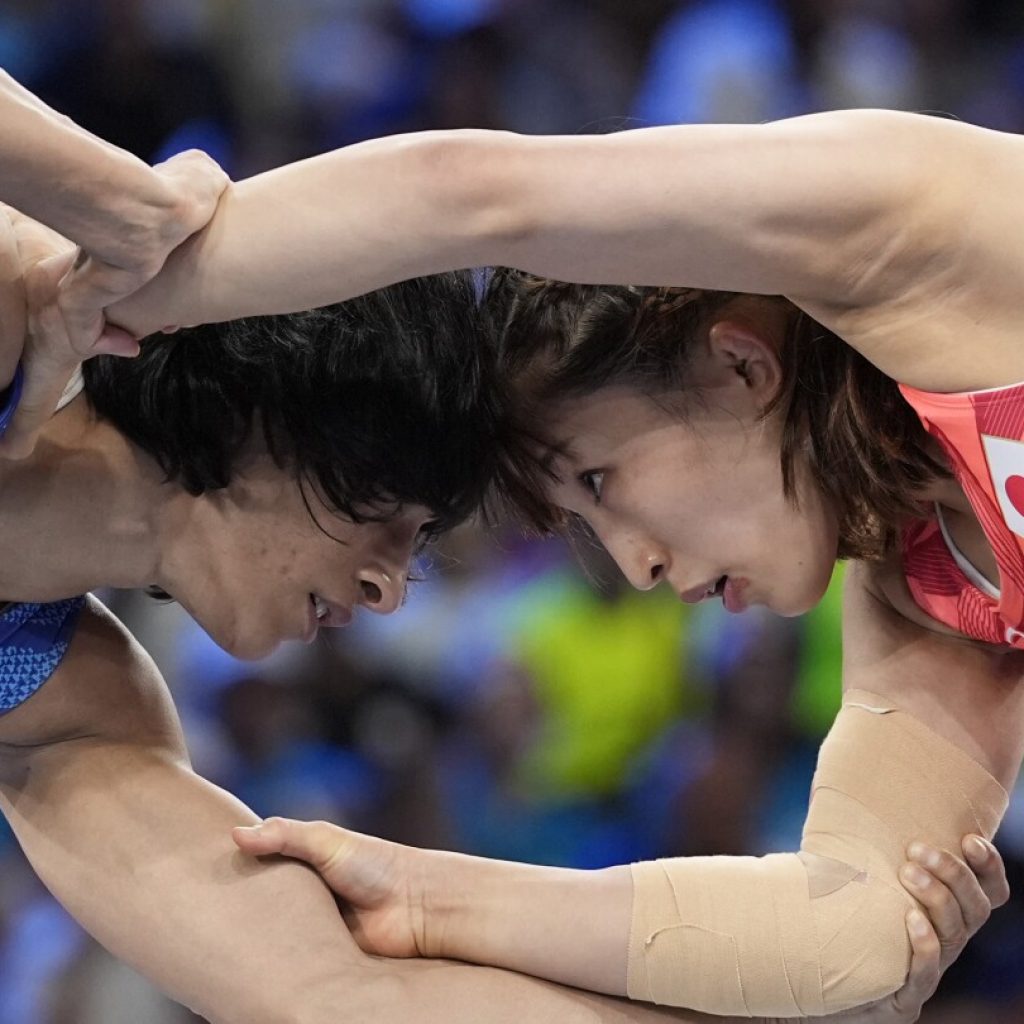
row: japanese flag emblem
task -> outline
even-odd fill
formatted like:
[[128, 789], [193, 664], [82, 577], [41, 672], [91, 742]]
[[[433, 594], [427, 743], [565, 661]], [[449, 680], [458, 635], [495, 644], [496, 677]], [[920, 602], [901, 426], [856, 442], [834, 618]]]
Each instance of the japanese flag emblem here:
[[991, 436], [982, 434], [981, 438], [984, 448], [995, 493], [1005, 522], [1016, 535], [1024, 537], [1024, 442]]

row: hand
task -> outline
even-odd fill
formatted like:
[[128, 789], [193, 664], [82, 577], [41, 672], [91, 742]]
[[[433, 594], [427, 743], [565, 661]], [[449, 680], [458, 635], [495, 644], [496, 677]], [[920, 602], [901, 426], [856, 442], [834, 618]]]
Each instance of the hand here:
[[944, 972], [959, 956], [966, 944], [988, 919], [992, 909], [1002, 905], [1010, 898], [1003, 859], [991, 844], [977, 836], [966, 836], [962, 843], [968, 868], [948, 854], [913, 843], [908, 852], [910, 860], [901, 871], [901, 883], [922, 904], [928, 916], [914, 910], [908, 916], [908, 928], [913, 954], [909, 976], [904, 986], [890, 997], [869, 1006], [857, 1008], [828, 1018], [855, 1024], [912, 1024], [919, 1018], [923, 1005], [934, 993]]
[[17, 349], [22, 373], [13, 417], [0, 434], [0, 458], [22, 458], [31, 453], [39, 430], [54, 413], [63, 391], [79, 364], [77, 360], [68, 356], [68, 340], [56, 302], [58, 284], [70, 265], [74, 251], [56, 254], [41, 260], [25, 274], [23, 278], [25, 297], [28, 302], [26, 324]]
[[[393, 957], [440, 956], [445, 923], [432, 908], [450, 873], [458, 871], [456, 855], [413, 849], [348, 831], [323, 822], [306, 823], [272, 817], [256, 828], [234, 829], [235, 842], [253, 856], [280, 854], [304, 860], [316, 869], [332, 889], [350, 904], [346, 915], [358, 944], [367, 952]], [[1009, 893], [1003, 862], [995, 848], [977, 837], [967, 836], [963, 846], [968, 868], [945, 853], [934, 858], [927, 848], [912, 847], [913, 861], [904, 866], [905, 885], [929, 915], [913, 910], [907, 921], [913, 956], [907, 981], [897, 993], [874, 1004], [837, 1014], [830, 1018], [850, 1024], [913, 1024], [947, 968], [990, 916], [992, 908], [1006, 903]], [[925, 885], [912, 879], [910, 867], [924, 868]]]
[[59, 306], [65, 322], [69, 342], [81, 361], [101, 352], [132, 356], [137, 350], [137, 341], [125, 331], [107, 323], [103, 311], [117, 301], [135, 292], [159, 272], [171, 251], [209, 222], [229, 181], [222, 169], [204, 152], [192, 150], [174, 156], [154, 169], [168, 185], [175, 200], [171, 214], [162, 221], [134, 233], [131, 246], [126, 247], [122, 239], [113, 239], [109, 247], [99, 246], [88, 252], [82, 251], [62, 285]]
[[[139, 350], [138, 340], [128, 332], [106, 320], [104, 308], [143, 286], [159, 271], [171, 250], [208, 222], [228, 181], [222, 170], [204, 154], [190, 150], [158, 166], [155, 170], [171, 184], [172, 194], [178, 197], [175, 217], [142, 235], [131, 257], [123, 255], [124, 241], [105, 258], [83, 251], [51, 229], [9, 208], [5, 209], [15, 232], [28, 306], [28, 329], [20, 358], [24, 372], [24, 390], [13, 419], [0, 441], [0, 457], [25, 458], [32, 452], [39, 431], [52, 414], [63, 390], [82, 361], [100, 354], [135, 356]], [[0, 386], [0, 390], [8, 383], [19, 353], [3, 353], [10, 365]]]
[[415, 849], [350, 831], [325, 822], [304, 822], [272, 817], [256, 827], [233, 829], [234, 840], [245, 853], [255, 856], [277, 854], [303, 860], [316, 869], [331, 889], [345, 901], [344, 916], [355, 940], [365, 952], [396, 958], [440, 955], [435, 936], [436, 922], [428, 922], [428, 894], [450, 855], [437, 851]]

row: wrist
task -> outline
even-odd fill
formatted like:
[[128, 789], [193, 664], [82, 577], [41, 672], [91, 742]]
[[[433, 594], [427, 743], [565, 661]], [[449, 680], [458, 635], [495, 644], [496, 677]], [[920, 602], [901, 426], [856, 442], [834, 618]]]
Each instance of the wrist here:
[[134, 181], [135, 187], [113, 191], [108, 188], [95, 199], [95, 208], [99, 215], [94, 244], [82, 243], [89, 253], [116, 267], [150, 276], [158, 270], [168, 252], [188, 236], [190, 223], [194, 216], [190, 199], [170, 181], [151, 168], [128, 157], [134, 167], [125, 167], [122, 173], [125, 181]]
[[422, 856], [417, 858], [418, 877], [414, 879], [414, 891], [419, 895], [413, 906], [416, 946], [421, 957], [443, 959], [465, 959], [462, 952], [472, 947], [473, 909], [477, 904], [474, 894], [477, 887], [475, 879], [478, 858], [445, 851], [422, 851]]
[[624, 995], [632, 903], [632, 877], [627, 865], [592, 871], [527, 865], [449, 854], [451, 858], [444, 875], [430, 886], [431, 904], [426, 916], [427, 930], [435, 929], [437, 951], [431, 955], [508, 969], [595, 991]]

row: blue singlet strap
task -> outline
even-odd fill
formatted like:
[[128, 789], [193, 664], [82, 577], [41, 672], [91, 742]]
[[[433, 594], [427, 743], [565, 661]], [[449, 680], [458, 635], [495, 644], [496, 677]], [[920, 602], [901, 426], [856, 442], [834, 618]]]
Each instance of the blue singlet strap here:
[[8, 388], [0, 394], [0, 438], [5, 433], [19, 403], [23, 391], [24, 377], [23, 368], [19, 362], [14, 377]]

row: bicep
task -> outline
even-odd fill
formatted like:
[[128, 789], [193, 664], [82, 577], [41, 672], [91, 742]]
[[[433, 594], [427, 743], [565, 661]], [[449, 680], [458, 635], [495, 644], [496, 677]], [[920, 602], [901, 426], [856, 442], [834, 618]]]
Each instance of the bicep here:
[[955, 223], [946, 207], [971, 181], [972, 155], [996, 133], [916, 115], [879, 111], [849, 111], [807, 116], [763, 125], [694, 125], [648, 129], [600, 137], [528, 139], [508, 150], [509, 202], [522, 206], [523, 236], [509, 244], [506, 262], [554, 277], [592, 282], [674, 285], [791, 296], [837, 308], [880, 301], [905, 286], [907, 276], [922, 270], [944, 227]]

